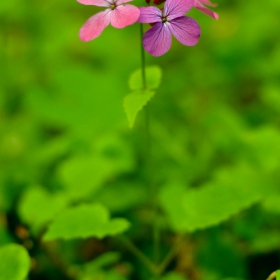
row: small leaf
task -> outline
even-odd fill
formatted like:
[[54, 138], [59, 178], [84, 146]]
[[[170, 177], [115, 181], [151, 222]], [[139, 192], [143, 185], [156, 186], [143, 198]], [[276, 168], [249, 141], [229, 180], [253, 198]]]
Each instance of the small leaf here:
[[36, 233], [43, 225], [49, 221], [62, 209], [67, 205], [67, 201], [64, 195], [58, 194], [54, 194], [48, 193], [43, 187], [37, 186], [28, 189], [24, 194], [21, 200], [18, 208], [18, 212], [20, 216], [22, 221], [32, 226], [32, 228]]
[[102, 269], [108, 270], [109, 267], [112, 266], [117, 263], [120, 259], [120, 253], [116, 252], [106, 252], [108, 253], [103, 253], [102, 255], [95, 258], [91, 261], [86, 263], [83, 265], [81, 265], [80, 269], [85, 279], [86, 277], [86, 275], [92, 275], [97, 274], [95, 273], [104, 270]]
[[124, 97], [123, 104], [128, 120], [130, 129], [131, 128], [133, 127], [136, 117], [139, 112], [147, 103], [154, 95], [155, 93], [154, 91], [146, 90], [137, 90]]
[[102, 238], [109, 235], [115, 235], [123, 232], [129, 227], [129, 223], [126, 219], [118, 218], [110, 219], [108, 210], [103, 206], [99, 204], [93, 204], [89, 205], [82, 205], [70, 208], [63, 211], [54, 219], [44, 237], [45, 241], [62, 238], [68, 240], [68, 239], [93, 237]]
[[[146, 81], [146, 88], [149, 89], [154, 89], [158, 88], [161, 81], [162, 73], [162, 69], [158, 66], [155, 65], [153, 66], [146, 67], [145, 71]], [[131, 74], [129, 81], [129, 86], [131, 90], [136, 90], [141, 89], [143, 88], [142, 69], [138, 69]]]
[[7, 280], [24, 280], [28, 274], [30, 266], [30, 258], [27, 251], [23, 246], [16, 244], [9, 244], [4, 246], [0, 247], [0, 279]]

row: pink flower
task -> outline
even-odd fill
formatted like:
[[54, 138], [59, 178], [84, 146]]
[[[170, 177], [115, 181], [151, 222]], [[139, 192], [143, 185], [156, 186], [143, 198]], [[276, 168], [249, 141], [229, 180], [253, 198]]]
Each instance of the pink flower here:
[[107, 7], [107, 9], [94, 15], [87, 20], [80, 30], [79, 35], [80, 39], [86, 42], [94, 39], [100, 35], [107, 26], [111, 23], [112, 26], [116, 28], [123, 28], [136, 22], [139, 17], [140, 13], [139, 9], [131, 4], [124, 4], [133, 0], [76, 0], [80, 3], [86, 5], [91, 5]]
[[194, 5], [195, 9], [196, 8], [207, 15], [215, 19], [218, 19], [218, 14], [209, 9], [204, 6], [205, 5], [211, 6], [216, 8], [217, 4], [213, 4], [208, 0], [195, 0]]
[[196, 45], [200, 37], [200, 29], [199, 25], [196, 21], [189, 17], [183, 16], [194, 6], [194, 0], [167, 0], [163, 9], [161, 10], [154, 6], [146, 7], [140, 7], [140, 16], [137, 22], [144, 23], [150, 23], [154, 26], [144, 34], [143, 43], [145, 50], [154, 56], [160, 56], [166, 53], [170, 49], [172, 40], [172, 33], [178, 41], [184, 45], [191, 46]]

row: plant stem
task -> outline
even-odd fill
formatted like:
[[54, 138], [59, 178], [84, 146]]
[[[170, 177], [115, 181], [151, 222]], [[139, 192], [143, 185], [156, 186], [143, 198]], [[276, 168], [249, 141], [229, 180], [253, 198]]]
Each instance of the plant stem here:
[[145, 51], [143, 47], [142, 39], [144, 34], [143, 28], [143, 24], [140, 24], [140, 41], [141, 57], [141, 63], [142, 77], [143, 89], [146, 89], [146, 75], [145, 70], [146, 66], [145, 59]]
[[158, 269], [156, 265], [141, 252], [129, 239], [124, 236], [120, 236], [121, 241], [125, 244], [128, 249], [150, 270], [153, 275], [157, 275], [158, 273]]
[[77, 279], [79, 275], [79, 270], [72, 266], [70, 266], [61, 258], [60, 257], [57, 251], [53, 248], [53, 244], [48, 244], [41, 242], [40, 241], [40, 245], [43, 250], [48, 257], [53, 266], [64, 274], [69, 280], [73, 280]]
[[[159, 264], [160, 258], [160, 229], [158, 221], [157, 200], [157, 190], [155, 185], [153, 181], [153, 168], [151, 152], [151, 145], [150, 126], [149, 107], [147, 104], [145, 107], [145, 128], [147, 148], [146, 157], [147, 177], [147, 183], [150, 190], [151, 203], [151, 207], [153, 214], [153, 243], [154, 261], [156, 265]], [[145, 53], [142, 42], [143, 32], [143, 24], [140, 24], [141, 46], [141, 67], [143, 87], [144, 91], [146, 88], [146, 78], [145, 67], [146, 69], [145, 60]]]
[[158, 271], [159, 276], [160, 275], [165, 271], [167, 267], [177, 254], [178, 250], [182, 244], [182, 243], [184, 240], [184, 235], [183, 235], [179, 237], [179, 239], [174, 245], [171, 249], [169, 253], [167, 255], [163, 260], [161, 264], [157, 267]]

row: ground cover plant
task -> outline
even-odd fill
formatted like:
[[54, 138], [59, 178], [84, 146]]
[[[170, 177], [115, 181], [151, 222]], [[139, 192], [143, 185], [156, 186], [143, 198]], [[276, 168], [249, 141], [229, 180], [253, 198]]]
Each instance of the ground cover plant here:
[[280, 14], [280, 1], [270, 0], [264, 5], [251, 1], [236, 1], [232, 2], [199, 0], [110, 1], [100, 0], [23, 1], [11, 0], [0, 4], [0, 246], [0, 280], [72, 280], [153, 280], [220, 280], [233, 279], [258, 280], [280, 278], [275, 271], [279, 268], [280, 225], [279, 218], [280, 187], [279, 183], [280, 153], [280, 86], [278, 19]]

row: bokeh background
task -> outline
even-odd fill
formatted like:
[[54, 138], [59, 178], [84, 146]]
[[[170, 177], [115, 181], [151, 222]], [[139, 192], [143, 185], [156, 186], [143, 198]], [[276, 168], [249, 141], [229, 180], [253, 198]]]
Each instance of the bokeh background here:
[[[129, 91], [127, 82], [131, 72], [140, 67], [140, 47], [139, 28], [137, 24], [121, 29], [106, 28], [100, 37], [89, 43], [82, 43], [78, 37], [79, 28], [89, 17], [101, 9], [82, 5], [73, 0], [25, 1], [11, 0], [0, 2], [0, 245], [13, 241], [25, 244], [34, 260], [29, 279], [69, 279], [42, 251], [36, 235], [36, 219], [29, 218], [36, 212], [48, 217], [48, 205], [39, 204], [43, 192], [67, 194], [73, 204], [78, 201], [98, 201], [104, 203], [114, 215], [126, 217], [134, 223], [135, 229], [129, 234], [141, 248], [149, 254], [151, 239], [149, 228], [149, 213], [144, 206], [148, 199], [143, 180], [145, 167], [143, 140], [143, 115], [139, 114], [134, 129], [129, 129], [121, 101]], [[164, 56], [156, 58], [146, 54], [147, 65], [160, 65], [163, 71], [162, 83], [150, 105], [154, 176], [158, 186], [175, 182], [191, 187], [199, 187], [212, 180], [214, 173], [225, 169], [228, 183], [239, 174], [231, 173], [232, 168], [251, 170], [241, 181], [245, 185], [256, 179], [262, 187], [269, 190], [263, 203], [256, 204], [221, 225], [189, 235], [184, 245], [168, 269], [176, 271], [192, 280], [202, 279], [211, 280], [231, 278], [261, 280], [279, 267], [280, 255], [280, 91], [280, 47], [279, 28], [280, 0], [254, 1], [229, 1], [217, 0], [220, 19], [216, 21], [193, 9], [188, 14], [200, 23], [202, 31], [201, 39], [196, 47], [185, 47], [174, 39], [171, 50]], [[92, 240], [61, 243], [56, 249], [67, 264], [82, 263], [116, 248], [108, 241]], [[103, 279], [147, 279], [147, 275], [139, 263], [124, 251], [112, 269], [117, 270], [117, 274], [108, 269], [103, 271]], [[37, 195], [38, 203], [26, 210], [25, 201]], [[136, 0], [135, 5], [145, 5], [141, 1]]]

